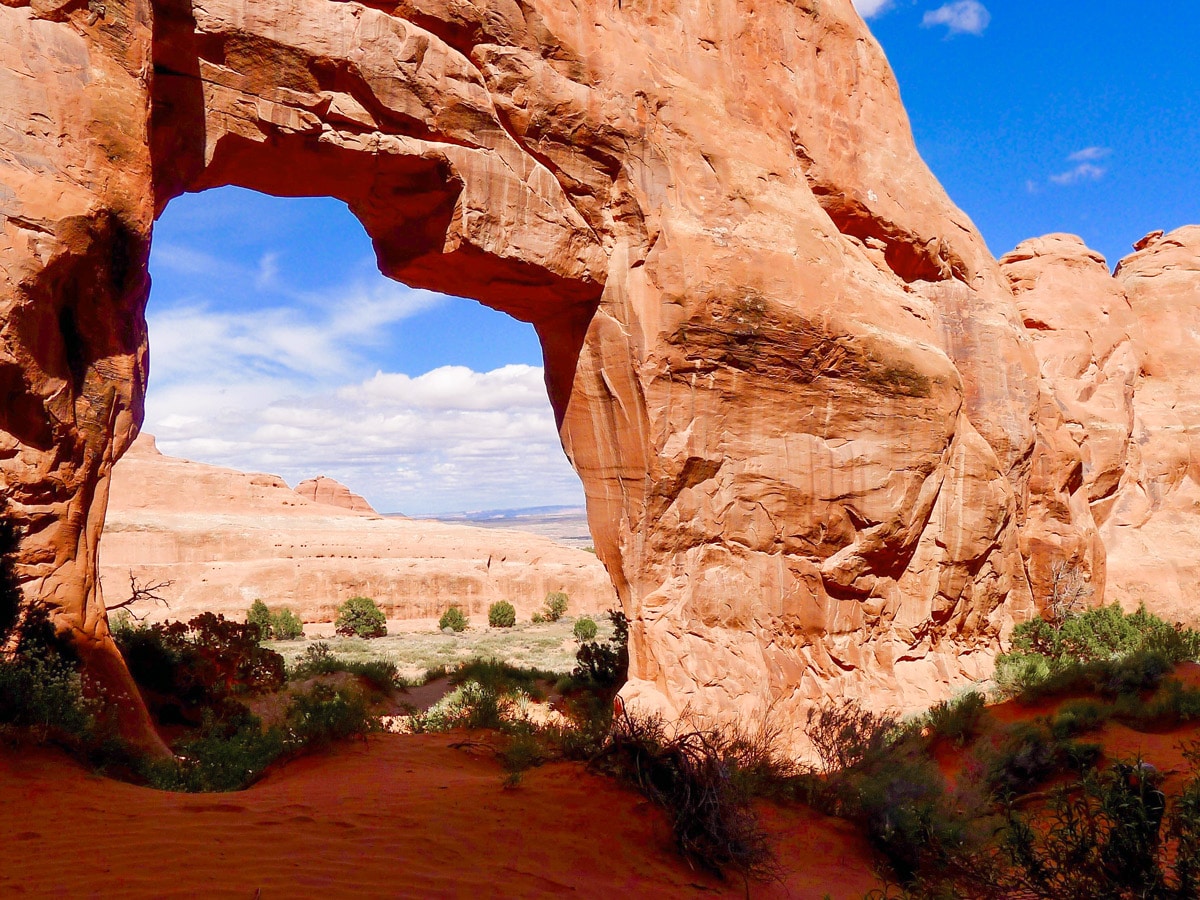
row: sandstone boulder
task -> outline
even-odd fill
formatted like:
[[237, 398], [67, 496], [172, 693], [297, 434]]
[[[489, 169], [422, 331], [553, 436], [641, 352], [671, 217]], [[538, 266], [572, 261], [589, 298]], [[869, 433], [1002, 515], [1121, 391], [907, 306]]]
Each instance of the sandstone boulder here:
[[375, 511], [362, 496], [352, 492], [344, 485], [334, 479], [322, 476], [299, 482], [294, 489], [297, 494], [316, 503], [374, 515]]

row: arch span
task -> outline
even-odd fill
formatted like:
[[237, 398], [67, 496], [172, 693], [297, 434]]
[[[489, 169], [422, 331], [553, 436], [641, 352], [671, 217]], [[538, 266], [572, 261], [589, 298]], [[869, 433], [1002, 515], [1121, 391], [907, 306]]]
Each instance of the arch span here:
[[918, 159], [889, 67], [849, 1], [721, 0], [708, 4], [543, 0], [400, 0], [399, 4], [334, 0], [109, 0], [102, 10], [14, 1], [0, 7], [1, 62], [34, 77], [0, 90], [1, 121], [36, 123], [4, 132], [0, 169], [4, 323], [1, 369], [14, 399], [0, 422], [4, 488], [27, 527], [22, 566], [30, 597], [51, 606], [112, 682], [122, 680], [93, 577], [109, 469], [139, 427], [146, 370], [145, 263], [153, 216], [177, 193], [230, 183], [278, 194], [328, 194], [344, 199], [370, 232], [383, 272], [409, 284], [472, 297], [535, 324], [545, 351], [548, 388], [566, 450], [584, 483], [594, 538], [632, 622], [630, 701], [674, 715], [686, 707], [720, 719], [774, 711], [788, 724], [826, 694], [866, 697], [877, 705], [917, 706], [986, 671], [1001, 635], [1032, 603], [1022, 552], [1046, 546], [1089, 569], [1100, 552], [1086, 505], [1074, 502], [1080, 458], [1046, 396], [1007, 286], [978, 234]]

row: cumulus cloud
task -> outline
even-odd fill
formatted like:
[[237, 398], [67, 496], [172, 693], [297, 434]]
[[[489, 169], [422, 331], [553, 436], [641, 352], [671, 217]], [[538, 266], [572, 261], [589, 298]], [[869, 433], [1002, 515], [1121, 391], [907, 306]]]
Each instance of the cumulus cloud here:
[[982, 35], [991, 20], [991, 15], [984, 5], [976, 0], [958, 0], [926, 12], [922, 20], [922, 27], [946, 26], [949, 35], [962, 34]]
[[1076, 163], [1073, 167], [1049, 177], [1051, 183], [1061, 186], [1068, 186], [1086, 181], [1099, 181], [1107, 172], [1107, 168], [1098, 164], [1102, 160], [1108, 157], [1112, 153], [1109, 148], [1092, 146], [1070, 154], [1067, 158], [1067, 162]]
[[855, 8], [859, 11], [863, 18], [871, 18], [880, 14], [888, 10], [893, 4], [892, 0], [853, 0]]
[[514, 364], [483, 373], [459, 366], [440, 367], [417, 377], [384, 373], [335, 389], [281, 394], [282, 385], [253, 383], [228, 391], [203, 382], [176, 384], [156, 397], [162, 409], [190, 409], [194, 414], [151, 416], [148, 426], [165, 452], [245, 469], [278, 473], [292, 484], [320, 473], [334, 477], [366, 496], [381, 511], [432, 512], [581, 503], [580, 485], [562, 450], [539, 367]]
[[[366, 497], [381, 511], [418, 513], [582, 503], [582, 489], [562, 450], [540, 367], [512, 364], [481, 373], [465, 366], [444, 366], [416, 376], [382, 371], [363, 377], [384, 328], [442, 301], [443, 297], [388, 282], [374, 285], [353, 285], [322, 301], [249, 310], [220, 309], [199, 301], [150, 312], [151, 381], [145, 426], [166, 453], [246, 470], [272, 472], [292, 483], [320, 474], [335, 477]], [[198, 266], [203, 260], [186, 258], [185, 265]]]

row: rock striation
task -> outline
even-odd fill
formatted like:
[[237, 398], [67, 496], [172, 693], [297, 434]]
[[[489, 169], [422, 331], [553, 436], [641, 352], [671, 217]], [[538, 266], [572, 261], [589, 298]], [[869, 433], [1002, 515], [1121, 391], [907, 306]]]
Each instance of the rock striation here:
[[[405, 0], [386, 6], [330, 0], [109, 0], [104, 6], [4, 0], [0, 21], [0, 363], [10, 401], [0, 416], [0, 471], [12, 511], [26, 527], [21, 570], [29, 594], [75, 634], [98, 678], [122, 681], [95, 575], [112, 467], [138, 431], [147, 369], [145, 265], [153, 216], [178, 194], [231, 183], [274, 194], [328, 194], [344, 200], [370, 233], [382, 271], [411, 285], [471, 297], [534, 324], [543, 345], [548, 389], [565, 449], [583, 480], [596, 549], [632, 622], [628, 703], [674, 716], [686, 707], [719, 720], [774, 714], [789, 726], [824, 697], [859, 697], [876, 706], [921, 707], [986, 674], [1010, 627], [1045, 603], [1059, 563], [1102, 592], [1105, 565], [1095, 517], [1118, 466], [1120, 431], [1086, 392], [1091, 368], [1069, 368], [1056, 388], [1004, 271], [919, 158], [888, 62], [849, 0], [732, 0], [670, 6], [554, 0]], [[1162, 251], [1128, 264], [1120, 277], [1135, 313], [1178, 277]], [[1116, 338], [1081, 321], [1070, 338], [1081, 362]], [[1176, 476], [1155, 471], [1150, 487]]]
[[[143, 584], [173, 582], [161, 592], [169, 608], [146, 601], [132, 610], [148, 620], [187, 619], [205, 610], [240, 619], [256, 598], [272, 606], [288, 606], [306, 622], [332, 622], [340, 604], [353, 595], [372, 596], [390, 619], [435, 618], [453, 604], [469, 615], [484, 615], [492, 601], [510, 600], [524, 619], [541, 608], [548, 591], [566, 591], [572, 614], [597, 614], [615, 607], [618, 600], [603, 565], [589, 552], [564, 547], [547, 538], [520, 532], [381, 516], [300, 496], [274, 475], [241, 472], [161, 455], [148, 435], [142, 433], [114, 468], [99, 571], [110, 603], [126, 598], [131, 575]], [[350, 493], [331, 479], [319, 479], [340, 488], [335, 497]]]

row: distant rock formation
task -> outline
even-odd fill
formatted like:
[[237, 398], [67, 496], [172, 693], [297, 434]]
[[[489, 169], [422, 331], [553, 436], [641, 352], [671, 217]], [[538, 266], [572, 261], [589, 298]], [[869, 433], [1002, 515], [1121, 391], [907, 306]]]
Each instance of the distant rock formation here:
[[566, 591], [572, 614], [601, 612], [617, 605], [611, 580], [594, 554], [558, 545], [547, 538], [520, 532], [388, 517], [304, 498], [275, 476], [216, 467], [161, 455], [149, 435], [141, 435], [113, 470], [108, 516], [102, 544], [100, 572], [109, 603], [128, 597], [130, 572], [144, 582], [174, 581], [163, 593], [170, 607], [145, 605], [134, 610], [152, 620], [185, 619], [209, 609], [241, 620], [255, 598], [273, 606], [288, 605], [307, 622], [332, 621], [341, 602], [355, 595], [372, 596], [392, 619], [437, 617], [452, 603], [468, 614], [482, 615], [492, 601], [510, 600], [524, 619], [540, 608], [549, 590]]
[[352, 492], [344, 485], [334, 479], [322, 475], [314, 478], [301, 481], [294, 489], [297, 494], [319, 504], [329, 505], [357, 512], [376, 514], [371, 505], [361, 496]]

